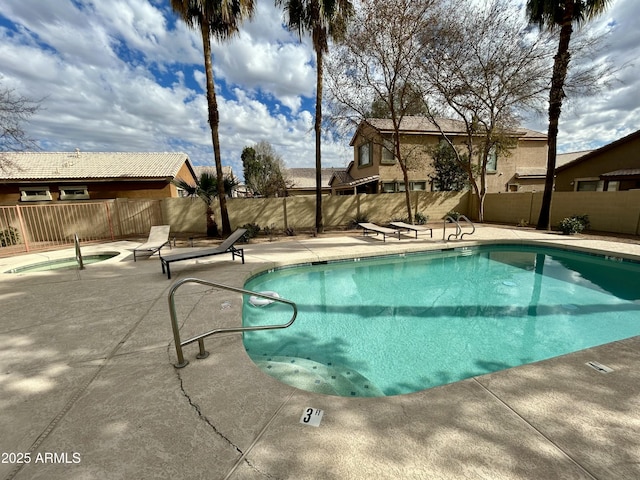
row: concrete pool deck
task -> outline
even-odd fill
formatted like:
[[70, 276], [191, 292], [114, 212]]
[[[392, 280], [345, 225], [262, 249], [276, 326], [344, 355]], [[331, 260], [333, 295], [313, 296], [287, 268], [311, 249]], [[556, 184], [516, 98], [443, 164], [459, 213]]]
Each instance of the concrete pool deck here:
[[[443, 248], [442, 230], [435, 228], [433, 238], [379, 240], [374, 237], [338, 235], [245, 245], [246, 265], [226, 254], [174, 265], [170, 282], [161, 272], [158, 256], [133, 262], [132, 255], [88, 266], [86, 270], [0, 275], [0, 478], [13, 479], [376, 479], [422, 478], [427, 479], [549, 479], [570, 478], [614, 480], [640, 478], [640, 336], [629, 339], [407, 395], [375, 398], [349, 398], [310, 393], [281, 383], [258, 369], [245, 353], [239, 333], [204, 339], [210, 357], [197, 361], [197, 345], [184, 347], [189, 366], [177, 370], [167, 299], [169, 288], [178, 280], [190, 277], [241, 287], [250, 275], [277, 265]], [[183, 338], [222, 326], [238, 326], [241, 322], [241, 297], [231, 292], [191, 284], [182, 286], [176, 294], [176, 308]], [[476, 241], [545, 242], [640, 259], [640, 245], [557, 235], [529, 230], [481, 226], [469, 240], [448, 242], [447, 247], [474, 245]], [[325, 412], [319, 428], [299, 423], [305, 410], [310, 407]], [[0, 273], [25, 260], [25, 256], [0, 259]], [[140, 243], [116, 242], [99, 248], [130, 251]], [[585, 365], [591, 360], [614, 369], [605, 375]]]

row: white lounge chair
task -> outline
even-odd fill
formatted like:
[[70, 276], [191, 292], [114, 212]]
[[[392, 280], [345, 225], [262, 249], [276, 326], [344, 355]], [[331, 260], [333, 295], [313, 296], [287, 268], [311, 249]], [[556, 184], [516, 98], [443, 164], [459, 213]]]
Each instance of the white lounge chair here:
[[415, 232], [415, 237], [417, 238], [419, 232], [429, 232], [431, 239], [432, 237], [432, 228], [426, 227], [422, 225], [416, 225], [410, 224], [403, 222], [391, 222], [391, 225], [397, 228]]
[[363, 230], [363, 235], [367, 235], [370, 232], [374, 232], [376, 235], [381, 234], [383, 235], [383, 241], [386, 241], [386, 235], [396, 235], [400, 241], [400, 231], [398, 230], [380, 226], [376, 224], [372, 223], [357, 223]]
[[169, 235], [170, 233], [170, 225], [160, 225], [158, 226], [152, 226], [147, 241], [133, 250], [134, 258], [136, 262], [138, 254], [143, 253], [147, 256], [152, 256], [155, 252], [159, 252], [164, 245], [170, 245]]

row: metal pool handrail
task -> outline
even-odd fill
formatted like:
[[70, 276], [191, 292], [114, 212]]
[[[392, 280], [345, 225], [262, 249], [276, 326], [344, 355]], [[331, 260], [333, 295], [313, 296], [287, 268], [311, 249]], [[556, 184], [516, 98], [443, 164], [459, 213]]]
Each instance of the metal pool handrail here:
[[[444, 219], [443, 234], [443, 240], [450, 240], [453, 236], [457, 239], [462, 239], [465, 234], [470, 235], [475, 232], [475, 225], [464, 215], [459, 215], [457, 219], [456, 219], [451, 216], [447, 215]], [[456, 232], [446, 237], [446, 230], [447, 220], [456, 225]], [[464, 221], [470, 224], [472, 229], [470, 232], [462, 232], [462, 227], [460, 224], [460, 220]]]
[[[170, 289], [168, 296], [169, 307], [172, 327], [177, 356], [178, 363], [174, 364], [174, 368], [184, 368], [189, 362], [184, 359], [182, 347], [186, 345], [197, 341], [199, 346], [199, 354], [195, 357], [199, 359], [206, 358], [209, 354], [204, 348], [204, 338], [210, 336], [223, 333], [236, 333], [250, 331], [281, 329], [291, 326], [297, 317], [297, 305], [292, 301], [257, 292], [194, 278], [186, 278], [176, 282]], [[278, 325], [271, 325], [244, 327], [222, 328], [209, 331], [183, 341], [181, 342], [174, 300], [176, 290], [186, 283], [195, 283], [208, 286], [239, 293], [258, 297], [290, 305], [293, 309], [293, 314], [290, 320], [286, 324]]]
[[82, 255], [80, 247], [79, 238], [77, 234], [78, 233], [74, 234], [75, 255], [76, 261], [80, 270], [84, 269], [84, 267]]

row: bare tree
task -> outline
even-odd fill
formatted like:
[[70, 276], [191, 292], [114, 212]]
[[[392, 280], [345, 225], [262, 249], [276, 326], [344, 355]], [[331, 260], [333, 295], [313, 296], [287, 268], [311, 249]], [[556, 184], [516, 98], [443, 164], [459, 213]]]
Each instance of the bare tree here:
[[0, 87], [0, 169], [5, 169], [11, 165], [7, 153], [12, 152], [34, 150], [38, 148], [36, 142], [30, 138], [24, 129], [24, 124], [29, 121], [30, 117], [40, 109], [41, 105], [41, 101], [31, 99], [18, 94], [12, 89]]
[[[393, 125], [392, 138], [387, 142], [382, 141], [382, 147], [391, 153], [401, 168], [405, 185], [409, 186], [408, 171], [410, 167], [411, 153], [401, 147], [401, 125], [403, 117], [416, 112], [416, 100], [424, 96], [415, 77], [420, 70], [419, 66], [421, 49], [420, 34], [434, 18], [437, 2], [433, 0], [393, 0], [382, 2], [374, 0], [362, 0], [350, 22], [344, 40], [333, 49], [327, 65], [329, 89], [333, 102], [334, 114], [354, 126], [365, 121], [372, 110], [385, 112]], [[408, 220], [412, 221], [411, 198], [409, 188], [404, 188]]]
[[[532, 109], [540, 111], [544, 108], [544, 95], [547, 90], [552, 52], [543, 38], [530, 34], [526, 20], [519, 9], [507, 0], [493, 0], [483, 5], [464, 3], [454, 0], [449, 3], [457, 14], [441, 17], [440, 21], [422, 32], [423, 79], [430, 93], [428, 101], [431, 120], [440, 127], [443, 138], [453, 147], [460, 165], [466, 169], [472, 190], [477, 198], [477, 219], [483, 222], [487, 166], [491, 157], [509, 155], [518, 138], [518, 128], [523, 113]], [[464, 126], [463, 145], [454, 142], [454, 138], [446, 133], [441, 124], [441, 117], [448, 117], [461, 122]]]

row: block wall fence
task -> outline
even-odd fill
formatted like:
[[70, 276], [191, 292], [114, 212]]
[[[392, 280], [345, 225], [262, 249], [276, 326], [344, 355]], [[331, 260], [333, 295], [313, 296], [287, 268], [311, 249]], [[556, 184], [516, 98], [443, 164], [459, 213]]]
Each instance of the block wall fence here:
[[[72, 243], [76, 234], [83, 243], [111, 241], [116, 239], [147, 236], [151, 225], [169, 224], [173, 235], [180, 237], [206, 234], [206, 210], [204, 202], [197, 198], [170, 198], [158, 200], [122, 199], [88, 202], [58, 202], [43, 204], [0, 206], [0, 257], [31, 251], [59, 248]], [[551, 225], [556, 227], [563, 218], [574, 215], [589, 215], [591, 230], [640, 236], [640, 190], [616, 192], [554, 192], [551, 213]], [[315, 196], [295, 196], [283, 198], [249, 199], [228, 199], [228, 209], [232, 229], [248, 224], [274, 228], [277, 233], [291, 227], [296, 233], [313, 231], [315, 224]], [[358, 217], [383, 225], [406, 217], [405, 194], [399, 193], [323, 197], [323, 221], [326, 229], [344, 229]], [[542, 192], [487, 194], [485, 201], [485, 222], [518, 225], [536, 225], [542, 200]], [[450, 210], [462, 213], [475, 220], [475, 198], [468, 192], [411, 192], [413, 214], [420, 213], [429, 217], [429, 223], [437, 226]], [[214, 207], [215, 219], [220, 223], [219, 205], [216, 200]]]
[[[574, 215], [589, 215], [592, 230], [605, 232], [640, 235], [640, 190], [615, 192], [554, 192], [551, 213], [551, 225], [556, 227], [563, 218]], [[262, 227], [273, 227], [277, 230], [292, 228], [297, 231], [313, 230], [315, 223], [315, 196], [297, 196], [283, 198], [247, 199], [241, 198], [229, 199], [227, 203], [232, 229], [248, 223], [254, 223]], [[406, 216], [405, 193], [389, 194], [366, 194], [343, 196], [323, 196], [323, 217], [325, 228], [344, 228], [358, 216], [364, 215], [372, 222], [383, 224]], [[488, 194], [485, 199], [485, 222], [536, 226], [542, 201], [542, 192]], [[449, 211], [457, 211], [476, 221], [475, 198], [468, 192], [412, 192], [412, 210], [429, 216], [429, 223], [439, 223]], [[204, 203], [198, 199], [173, 198], [161, 200], [164, 221], [172, 226], [172, 231], [179, 233], [204, 233], [206, 229]], [[219, 206], [216, 199], [214, 211], [219, 224], [220, 217]]]

